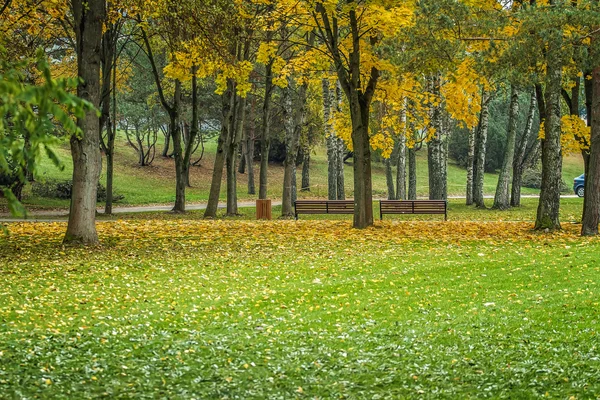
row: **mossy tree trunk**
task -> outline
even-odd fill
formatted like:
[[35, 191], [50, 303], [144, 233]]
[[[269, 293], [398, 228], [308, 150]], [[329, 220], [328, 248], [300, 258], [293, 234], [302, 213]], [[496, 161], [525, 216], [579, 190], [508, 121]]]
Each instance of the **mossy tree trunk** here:
[[542, 153], [542, 178], [540, 195], [535, 224], [535, 230], [555, 230], [561, 228], [559, 218], [562, 164], [561, 137], [561, 109], [560, 105], [562, 72], [561, 54], [562, 32], [556, 32], [549, 42], [546, 59], [546, 83], [545, 102], [546, 116], [544, 124], [544, 138], [541, 143]]
[[593, 69], [592, 78], [592, 85], [593, 89], [591, 103], [591, 134], [590, 149], [587, 172], [585, 179], [585, 185], [584, 208], [582, 220], [582, 235], [597, 235], [600, 216], [600, 67]]

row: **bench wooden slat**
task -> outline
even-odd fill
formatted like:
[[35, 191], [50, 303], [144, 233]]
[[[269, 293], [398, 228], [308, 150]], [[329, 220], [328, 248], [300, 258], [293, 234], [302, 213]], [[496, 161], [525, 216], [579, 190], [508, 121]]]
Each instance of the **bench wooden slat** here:
[[425, 214], [444, 215], [446, 221], [447, 219], [447, 202], [443, 200], [380, 200], [380, 219], [382, 220], [384, 214]]
[[354, 200], [297, 200], [295, 203], [295, 215], [297, 220], [299, 215], [300, 214], [354, 214]]
[[[423, 214], [444, 215], [445, 220], [447, 220], [447, 202], [443, 200], [380, 200], [380, 219], [383, 219], [383, 214]], [[300, 214], [354, 214], [354, 200], [299, 200], [295, 202], [295, 215], [297, 220]]]

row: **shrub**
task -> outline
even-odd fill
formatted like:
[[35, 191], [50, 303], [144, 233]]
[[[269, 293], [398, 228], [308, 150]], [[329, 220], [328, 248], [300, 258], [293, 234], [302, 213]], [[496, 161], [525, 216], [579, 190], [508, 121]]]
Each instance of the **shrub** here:
[[[523, 172], [522, 181], [522, 187], [537, 189], [541, 189], [542, 175], [540, 168], [530, 168], [532, 169], [527, 169]], [[561, 192], [568, 192], [570, 189], [568, 185], [561, 179]]]
[[[64, 199], [66, 200], [71, 198], [72, 189], [73, 185], [71, 180], [62, 181], [52, 180], [48, 180], [44, 182], [34, 182], [32, 185], [32, 191], [34, 195], [41, 197], [60, 199]], [[103, 185], [98, 183], [97, 201], [101, 202], [106, 201], [106, 189]], [[124, 199], [124, 195], [113, 194], [113, 200], [115, 203]]]

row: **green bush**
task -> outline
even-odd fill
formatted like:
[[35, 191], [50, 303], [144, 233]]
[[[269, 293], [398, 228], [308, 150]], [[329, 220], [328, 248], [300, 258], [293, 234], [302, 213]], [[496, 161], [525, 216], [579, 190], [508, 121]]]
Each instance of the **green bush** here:
[[[71, 180], [62, 181], [54, 180], [48, 180], [44, 182], [34, 182], [32, 185], [32, 193], [37, 196], [42, 197], [58, 199], [64, 199], [66, 200], [71, 198], [72, 188], [73, 185]], [[97, 201], [101, 202], [106, 201], [106, 195], [107, 197], [106, 189], [103, 185], [98, 183]], [[113, 194], [113, 200], [115, 203], [124, 199], [124, 195]]]
[[[540, 168], [532, 168], [524, 171], [522, 178], [522, 187], [537, 189], [541, 189], [542, 174]], [[570, 191], [570, 187], [561, 179], [561, 192], [566, 192]]]

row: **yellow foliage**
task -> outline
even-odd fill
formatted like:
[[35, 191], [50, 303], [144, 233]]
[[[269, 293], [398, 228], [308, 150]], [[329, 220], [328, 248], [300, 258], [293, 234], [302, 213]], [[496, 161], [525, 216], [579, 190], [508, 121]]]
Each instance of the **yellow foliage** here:
[[333, 121], [332, 125], [335, 133], [338, 137], [342, 138], [344, 142], [350, 151], [353, 151], [352, 136], [352, 128], [351, 121], [347, 114], [340, 111], [332, 112], [333, 116], [332, 117]]
[[[591, 130], [582, 119], [574, 115], [566, 115], [561, 118], [561, 147], [564, 154], [571, 154], [580, 152], [583, 150], [589, 150]], [[543, 140], [545, 137], [545, 121], [542, 121], [538, 135], [539, 140]]]
[[445, 101], [446, 109], [454, 120], [461, 122], [468, 128], [474, 127], [478, 121], [478, 114], [481, 109], [481, 93], [480, 84], [482, 80], [480, 75], [475, 71], [475, 63], [472, 58], [468, 58], [459, 64], [455, 72], [450, 76], [448, 81], [442, 86], [441, 91]]

